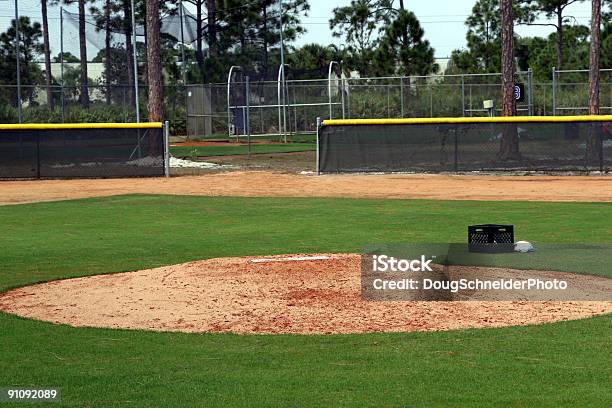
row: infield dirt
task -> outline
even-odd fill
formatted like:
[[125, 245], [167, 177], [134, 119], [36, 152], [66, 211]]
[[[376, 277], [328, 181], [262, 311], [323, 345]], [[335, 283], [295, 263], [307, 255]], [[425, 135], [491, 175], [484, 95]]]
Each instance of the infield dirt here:
[[460, 200], [510, 200], [545, 201], [612, 202], [612, 176], [526, 176], [403, 174], [365, 175], [330, 175], [320, 176], [259, 171], [233, 171], [194, 176], [163, 178], [13, 181], [0, 181], [0, 205], [139, 193], [146, 194], [163, 194], [217, 196], [327, 197]]

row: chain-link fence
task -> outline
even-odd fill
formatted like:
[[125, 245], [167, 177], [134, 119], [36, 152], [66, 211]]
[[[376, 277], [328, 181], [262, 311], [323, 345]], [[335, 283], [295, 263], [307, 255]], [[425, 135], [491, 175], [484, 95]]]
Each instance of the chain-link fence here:
[[200, 85], [195, 84], [186, 86], [186, 131], [185, 135], [192, 138], [207, 137], [227, 137], [227, 86], [224, 84], [204, 84]]
[[[316, 132], [316, 117], [332, 117], [341, 108], [339, 80], [286, 80], [284, 86], [278, 81], [256, 81], [248, 83], [248, 104], [247, 100], [247, 83], [245, 77], [227, 84], [227, 95], [228, 135], [238, 137], [245, 136], [248, 132], [255, 136], [282, 136], [290, 134], [312, 134]], [[245, 124], [248, 117], [248, 126]]]
[[[316, 118], [380, 118], [447, 117], [500, 115], [501, 102], [501, 74], [475, 74], [372, 78], [337, 78], [298, 80], [275, 81], [261, 80], [249, 82], [248, 105], [245, 76], [233, 76], [228, 83], [169, 85], [164, 87], [166, 118], [171, 121], [173, 134], [196, 138], [223, 138], [250, 135], [289, 135], [314, 133], [316, 126]], [[80, 98], [81, 88], [76, 84], [62, 86], [56, 85], [51, 87], [53, 109], [49, 109], [46, 86], [21, 86], [22, 122], [136, 122], [134, 88], [128, 85], [88, 85], [89, 105], [85, 108]], [[524, 98], [517, 105], [518, 115], [560, 115], [585, 114], [588, 110], [588, 71], [559, 71], [555, 70], [550, 83], [534, 82], [530, 71], [517, 72], [515, 82], [523, 85]], [[0, 123], [17, 123], [17, 88], [13, 85], [1, 85], [0, 93]], [[602, 69], [600, 89], [601, 113], [612, 113], [612, 69]], [[142, 121], [147, 119], [147, 86], [139, 86], [139, 105]], [[484, 100], [493, 100], [492, 112], [483, 107]]]
[[[82, 92], [79, 86], [29, 86], [23, 85], [21, 89], [22, 100], [21, 107], [21, 121], [25, 123], [66, 123], [137, 122], [135, 94], [133, 87], [126, 85], [91, 85], [86, 88], [89, 96], [87, 105], [83, 104], [80, 97]], [[182, 134], [186, 133], [185, 125], [186, 121], [186, 94], [184, 86], [165, 86], [163, 91], [165, 115], [172, 123], [174, 133]], [[3, 86], [0, 89], [0, 123], [19, 123], [19, 116], [16, 99], [17, 91], [14, 85]], [[138, 101], [141, 121], [148, 121], [147, 111], [148, 86], [140, 86]], [[51, 101], [47, 96], [51, 91]]]
[[[552, 115], [580, 115], [588, 113], [588, 78], [589, 74], [587, 70], [558, 70], [552, 69]], [[602, 69], [600, 72], [600, 111], [603, 115], [612, 113], [612, 69]]]
[[[346, 117], [355, 118], [455, 117], [460, 116], [486, 116], [490, 112], [483, 107], [483, 100], [493, 100], [494, 112], [501, 112], [501, 74], [469, 74], [463, 75], [374, 78], [350, 78], [343, 81], [346, 94]], [[516, 73], [516, 82], [524, 85], [526, 95], [517, 105], [518, 114], [531, 115], [533, 110], [532, 95], [532, 77], [530, 71]]]

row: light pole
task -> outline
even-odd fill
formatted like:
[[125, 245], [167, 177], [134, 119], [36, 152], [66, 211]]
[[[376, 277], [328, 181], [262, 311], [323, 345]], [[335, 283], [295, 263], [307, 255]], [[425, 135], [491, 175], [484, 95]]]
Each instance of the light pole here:
[[[286, 92], [285, 69], [284, 54], [283, 31], [283, 24], [282, 20], [283, 14], [282, 4], [282, 0], [279, 0], [279, 21], [280, 43], [280, 56], [281, 76], [282, 96], [283, 118], [283, 123], [284, 131], [283, 129], [284, 140], [285, 144], [287, 142], [286, 133]], [[279, 98], [279, 104], [282, 102]]]
[[331, 83], [331, 77], [333, 66], [334, 64], [338, 65], [338, 61], [330, 61], [328, 68], [328, 93], [329, 113], [329, 119], [332, 119], [332, 99], [331, 92], [332, 88]]
[[[280, 64], [277, 79], [278, 108], [279, 128], [279, 133], [282, 137], [284, 142], [287, 143], [286, 129], [287, 131], [286, 120], [286, 104], [281, 102], [286, 100], [286, 94], [283, 79], [285, 76], [285, 68], [289, 64]], [[282, 116], [281, 113], [281, 105], [282, 107]]]
[[15, 22], [15, 40], [16, 62], [16, 71], [17, 93], [18, 122], [22, 124], [22, 113], [21, 90], [21, 86], [20, 63], [20, 36], [19, 25], [20, 25], [18, 9], [18, 0], [14, 0]]
[[131, 0], [131, 13], [132, 29], [133, 43], [134, 77], [134, 86], [135, 98], [136, 120], [137, 124], [140, 122], [139, 101], [138, 71], [137, 60], [137, 45], [136, 41], [137, 37], [136, 34], [135, 13], [134, 4], [134, 0]]
[[64, 85], [65, 87], [64, 78], [64, 50], [63, 39], [64, 35], [63, 22], [63, 9], [64, 8], [60, 7], [60, 60], [61, 92], [61, 111], [62, 123], [64, 123], [65, 117], [64, 108], [65, 110], [65, 106]]
[[[279, 0], [278, 5], [279, 3], [279, 18], [280, 40], [280, 60], [281, 66], [284, 66], [284, 54], [283, 33], [283, 24], [282, 20], [283, 14], [282, 4], [282, 0]], [[283, 82], [284, 80], [284, 73], [283, 75]]]
[[184, 37], [183, 14], [183, 7], [182, 0], [180, 0], [179, 3], [179, 15], [181, 27], [180, 26], [181, 46], [182, 71], [183, 86], [184, 84], [185, 88], [187, 84], [186, 77], [185, 55], [184, 46]]
[[[237, 134], [234, 123], [234, 133], [232, 132], [232, 128], [233, 120], [232, 122], [231, 91], [231, 85], [232, 77], [234, 70], [240, 71], [242, 76], [242, 68], [239, 66], [231, 66], [229, 72], [227, 82], [227, 106], [228, 134], [231, 138], [232, 134], [233, 133]], [[238, 135], [237, 138], [238, 141]]]

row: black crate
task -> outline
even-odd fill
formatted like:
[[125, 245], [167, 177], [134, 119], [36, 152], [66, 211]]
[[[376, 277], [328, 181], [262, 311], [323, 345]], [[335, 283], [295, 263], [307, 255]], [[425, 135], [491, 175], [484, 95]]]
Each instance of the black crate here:
[[514, 225], [487, 224], [483, 224], [481, 225], [476, 225], [468, 226], [468, 236], [469, 252], [512, 252], [514, 249]]

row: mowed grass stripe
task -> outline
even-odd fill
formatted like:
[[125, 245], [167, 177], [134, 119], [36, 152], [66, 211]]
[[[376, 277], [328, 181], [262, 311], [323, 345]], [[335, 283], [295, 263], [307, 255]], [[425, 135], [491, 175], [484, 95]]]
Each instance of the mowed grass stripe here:
[[[199, 157], [214, 156], [237, 155], [244, 155], [248, 154], [249, 150], [247, 145], [233, 145], [228, 143], [228, 146], [171, 146], [170, 152], [173, 156], [180, 157]], [[252, 144], [251, 149], [251, 154], [278, 153], [284, 153], [310, 151], [314, 151], [317, 146], [313, 143], [291, 143], [283, 144], [280, 143], [276, 144]]]
[[[329, 336], [239, 336], [235, 335], [162, 333], [101, 329], [80, 329], [27, 320], [0, 313], [0, 383], [9, 386], [61, 386], [63, 402], [57, 406], [396, 406], [602, 406], [610, 406], [612, 316], [539, 326], [450, 332]], [[5, 289], [37, 281], [108, 272], [116, 272], [220, 256], [336, 251], [359, 251], [365, 242], [464, 242], [467, 224], [487, 222], [511, 222], [517, 226], [517, 236], [544, 242], [611, 242], [612, 204], [398, 200], [223, 198], [138, 195], [1, 207], [0, 288]]]

